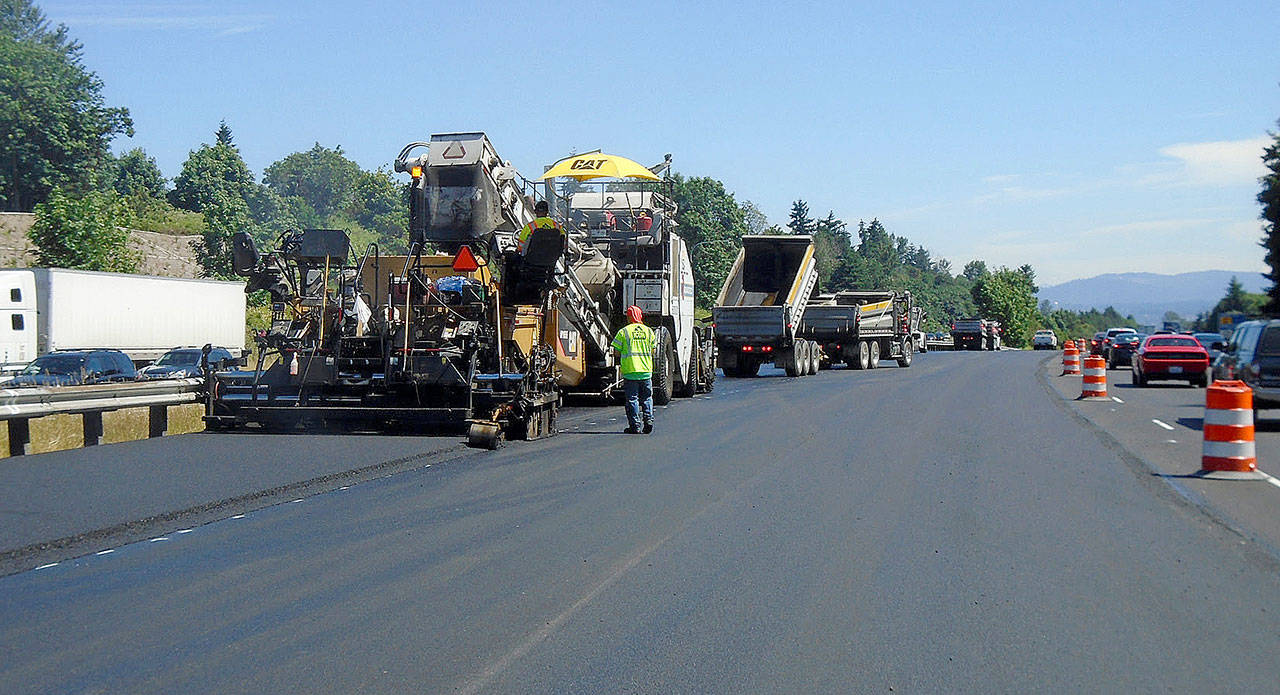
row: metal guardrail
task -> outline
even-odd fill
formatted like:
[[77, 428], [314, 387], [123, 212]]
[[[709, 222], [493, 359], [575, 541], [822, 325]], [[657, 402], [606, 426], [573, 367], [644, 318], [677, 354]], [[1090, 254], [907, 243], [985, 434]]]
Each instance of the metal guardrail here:
[[103, 436], [102, 413], [136, 406], [149, 408], [149, 437], [162, 437], [168, 427], [167, 406], [196, 402], [203, 379], [184, 379], [84, 386], [43, 387], [0, 389], [0, 420], [8, 422], [9, 456], [30, 454], [30, 419], [58, 414], [79, 414], [83, 416], [84, 446], [100, 445]]

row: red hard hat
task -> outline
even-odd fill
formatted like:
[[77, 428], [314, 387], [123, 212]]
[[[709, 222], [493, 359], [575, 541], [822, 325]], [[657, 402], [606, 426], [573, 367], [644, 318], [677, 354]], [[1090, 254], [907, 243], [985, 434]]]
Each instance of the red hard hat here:
[[632, 305], [625, 310], [625, 314], [629, 321], [633, 323], [641, 323], [643, 320], [643, 312], [638, 306]]

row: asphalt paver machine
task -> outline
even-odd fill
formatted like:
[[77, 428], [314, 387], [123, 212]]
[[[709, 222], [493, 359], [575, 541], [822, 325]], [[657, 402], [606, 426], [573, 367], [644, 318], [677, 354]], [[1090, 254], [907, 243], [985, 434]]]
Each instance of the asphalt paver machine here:
[[[561, 358], [557, 353], [560, 322], [582, 306], [580, 286], [563, 272], [564, 239], [557, 233], [533, 235], [524, 255], [514, 252], [514, 232], [535, 217], [520, 176], [500, 159], [484, 133], [442, 134], [404, 147], [394, 166], [412, 177], [408, 254], [384, 257], [374, 245], [357, 257], [341, 230], [307, 230], [284, 235], [273, 252], [260, 256], [244, 234], [234, 239], [235, 271], [249, 279], [249, 288], [270, 291], [273, 323], [257, 341], [261, 357], [254, 371], [209, 373], [205, 419], [211, 429], [252, 426], [287, 429], [347, 425], [376, 429], [465, 433], [470, 446], [494, 448], [506, 439], [532, 439], [554, 434]], [[427, 153], [410, 158], [421, 147]]]

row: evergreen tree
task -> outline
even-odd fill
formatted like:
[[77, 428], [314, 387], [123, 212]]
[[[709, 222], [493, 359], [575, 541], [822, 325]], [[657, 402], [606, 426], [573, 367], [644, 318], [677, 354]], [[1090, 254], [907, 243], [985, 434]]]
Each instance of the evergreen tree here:
[[1263, 226], [1264, 236], [1261, 244], [1266, 250], [1265, 261], [1271, 271], [1264, 276], [1271, 281], [1273, 285], [1267, 290], [1268, 300], [1262, 311], [1269, 316], [1280, 315], [1280, 133], [1272, 133], [1272, 141], [1265, 149], [1262, 159], [1268, 171], [1260, 180], [1262, 188], [1256, 199], [1262, 206], [1261, 218], [1264, 222]]
[[220, 123], [219, 127], [215, 134], [215, 144], [231, 147], [235, 147], [232, 132], [224, 118]]
[[810, 215], [807, 203], [802, 200], [797, 200], [793, 202], [787, 226], [791, 233], [797, 235], [812, 235], [816, 230], [816, 223]]

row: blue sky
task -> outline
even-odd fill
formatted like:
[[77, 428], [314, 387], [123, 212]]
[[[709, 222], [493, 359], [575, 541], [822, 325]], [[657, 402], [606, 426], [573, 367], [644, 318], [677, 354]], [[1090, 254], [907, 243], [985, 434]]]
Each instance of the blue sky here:
[[650, 164], [672, 152], [677, 171], [720, 178], [739, 200], [753, 200], [773, 222], [784, 223], [792, 200], [805, 199], [816, 216], [831, 211], [849, 222], [876, 217], [891, 231], [952, 260], [957, 270], [973, 257], [995, 265], [1033, 264], [1043, 285], [1112, 271], [1263, 270], [1257, 195], [1261, 151], [1280, 114], [1280, 16], [1273, 2], [1127, 3], [734, 3], [246, 2], [58, 1], [38, 2], [52, 21], [64, 23], [85, 46], [85, 63], [103, 79], [109, 104], [129, 107], [138, 134], [115, 143], [118, 152], [140, 145], [173, 177], [190, 151], [210, 139], [225, 117], [246, 160], [258, 176], [266, 165], [316, 142], [341, 148], [367, 169], [389, 164], [403, 144], [441, 131], [484, 130], [503, 156], [529, 177], [566, 153], [598, 148]]

